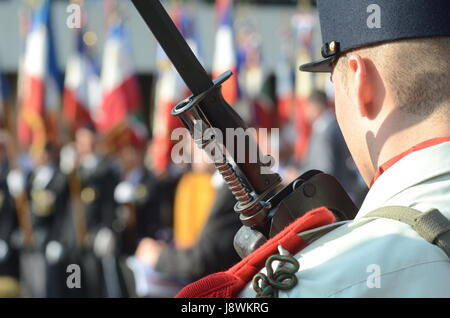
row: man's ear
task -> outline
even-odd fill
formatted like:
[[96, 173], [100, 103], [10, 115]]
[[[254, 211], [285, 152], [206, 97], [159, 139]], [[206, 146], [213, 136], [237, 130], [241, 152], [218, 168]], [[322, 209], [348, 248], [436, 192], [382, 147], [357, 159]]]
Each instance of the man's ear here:
[[371, 70], [369, 69], [367, 61], [363, 59], [360, 55], [352, 53], [348, 55], [349, 76], [352, 77], [354, 93], [359, 110], [361, 116], [371, 119], [376, 116], [376, 111], [374, 106], [375, 88], [375, 84], [371, 75]]

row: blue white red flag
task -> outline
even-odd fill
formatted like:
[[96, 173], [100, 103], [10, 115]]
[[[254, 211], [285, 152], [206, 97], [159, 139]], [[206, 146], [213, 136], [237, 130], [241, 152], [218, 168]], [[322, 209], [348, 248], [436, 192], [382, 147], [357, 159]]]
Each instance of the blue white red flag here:
[[97, 64], [89, 53], [89, 51], [83, 39], [84, 30], [77, 30], [77, 41], [76, 50], [67, 63], [64, 93], [64, 116], [74, 130], [85, 125], [94, 125], [96, 117], [101, 100], [101, 90], [99, 70]]
[[58, 116], [61, 100], [61, 94], [63, 87], [62, 75], [58, 68], [56, 53], [53, 37], [51, 18], [51, 5], [49, 0], [44, 0], [40, 6], [33, 13], [32, 19], [25, 45], [23, 64], [22, 102], [19, 119], [19, 130], [18, 128], [19, 139], [23, 147], [38, 151], [43, 149], [45, 143], [56, 139], [58, 135]]
[[126, 124], [129, 115], [140, 109], [141, 103], [141, 98], [138, 81], [135, 73], [135, 69], [132, 60], [131, 50], [123, 23], [117, 20], [110, 28], [109, 35], [105, 43], [101, 74], [102, 100], [97, 119], [97, 126], [101, 133], [106, 133], [121, 125]]

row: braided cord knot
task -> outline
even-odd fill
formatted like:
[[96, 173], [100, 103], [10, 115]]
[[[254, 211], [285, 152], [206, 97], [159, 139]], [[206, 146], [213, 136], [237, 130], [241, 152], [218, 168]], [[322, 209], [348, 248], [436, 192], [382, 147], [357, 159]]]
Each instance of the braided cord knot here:
[[[296, 286], [298, 282], [296, 275], [300, 267], [298, 262], [293, 256], [273, 255], [266, 260], [265, 267], [268, 274], [259, 273], [254, 276], [253, 281], [253, 288], [257, 294], [255, 298], [277, 298], [279, 290], [289, 290]], [[273, 262], [278, 261], [283, 262], [282, 266], [278, 266], [277, 270], [273, 271]]]

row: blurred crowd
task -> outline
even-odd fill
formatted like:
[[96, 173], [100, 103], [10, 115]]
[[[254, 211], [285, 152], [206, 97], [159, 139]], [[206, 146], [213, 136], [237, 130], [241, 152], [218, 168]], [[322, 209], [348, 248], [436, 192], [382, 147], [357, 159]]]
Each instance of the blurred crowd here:
[[[105, 11], [111, 16], [101, 72], [89, 53], [90, 31], [84, 13], [83, 28], [76, 30], [74, 56], [68, 60], [65, 78], [54, 69], [56, 43], [51, 44], [51, 0], [35, 1], [37, 4], [24, 15], [24, 55], [18, 71], [17, 92], [7, 95], [6, 81], [0, 81], [0, 297], [172, 297], [186, 284], [214, 272], [225, 270], [240, 260], [233, 247], [233, 237], [242, 224], [233, 209], [235, 200], [213, 165], [203, 162], [175, 164], [170, 156], [176, 141], [171, 139], [171, 132], [182, 124], [169, 113], [175, 104], [190, 94], [161, 50], [158, 54], [156, 78], [150, 107], [141, 98], [149, 92], [143, 92], [137, 74], [134, 73], [124, 22], [120, 18], [117, 1], [105, 0]], [[251, 127], [269, 129], [269, 138], [274, 138], [279, 151], [277, 170], [286, 184], [312, 168], [335, 175], [358, 206], [368, 188], [363, 184], [342, 137], [333, 110], [333, 94], [327, 79], [306, 76], [296, 71], [302, 60], [308, 60], [314, 44], [313, 30], [317, 22], [312, 11], [302, 8], [292, 21], [292, 30], [284, 31], [286, 46], [280, 49], [279, 68], [269, 75], [262, 69], [261, 39], [251, 22], [232, 20], [232, 0], [216, 0], [217, 21], [216, 54], [212, 74], [215, 76], [232, 69], [237, 74], [222, 87], [225, 98]], [[170, 13], [197, 55], [192, 15], [176, 0]], [[149, 124], [142, 117], [143, 109], [150, 108]], [[261, 147], [270, 142], [267, 140], [259, 140]], [[270, 135], [270, 131], [278, 129], [279, 133]], [[234, 40], [231, 30], [236, 27]], [[70, 1], [82, 5], [83, 1]]]
[[[156, 173], [152, 166], [155, 150], [148, 144], [130, 141], [117, 145], [113, 153], [109, 152], [102, 139], [93, 126], [84, 126], [77, 129], [73, 141], [61, 147], [49, 142], [38, 155], [23, 154], [16, 159], [13, 155], [13, 139], [7, 131], [0, 132], [0, 291], [2, 295], [38, 297], [171, 297], [185, 284], [208, 274], [226, 269], [239, 260], [233, 248], [233, 237], [241, 225], [237, 214], [233, 212], [235, 200], [211, 165], [206, 163], [180, 165], [170, 164], [164, 173]], [[324, 92], [314, 91], [305, 106], [307, 117], [312, 129], [304, 161], [295, 160], [293, 145], [282, 148], [279, 171], [286, 184], [310, 169], [317, 169], [335, 175], [356, 202], [360, 203], [366, 190], [358, 174], [340, 133], [333, 111]], [[70, 264], [77, 264], [80, 268], [80, 288], [68, 288], [69, 273], [67, 269]]]

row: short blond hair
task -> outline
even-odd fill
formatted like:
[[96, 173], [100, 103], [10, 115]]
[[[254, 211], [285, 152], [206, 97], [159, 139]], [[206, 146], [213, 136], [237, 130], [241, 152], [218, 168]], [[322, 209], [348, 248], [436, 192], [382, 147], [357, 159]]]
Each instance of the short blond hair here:
[[[353, 51], [365, 58], [369, 58], [376, 66], [387, 87], [393, 95], [396, 102], [402, 111], [416, 115], [427, 116], [437, 112], [444, 112], [446, 116], [450, 114], [450, 37], [436, 37], [434, 38], [412, 39], [397, 41], [355, 50]], [[341, 74], [339, 79], [345, 84], [347, 80], [345, 66], [348, 59], [344, 54], [339, 60], [335, 69]]]

